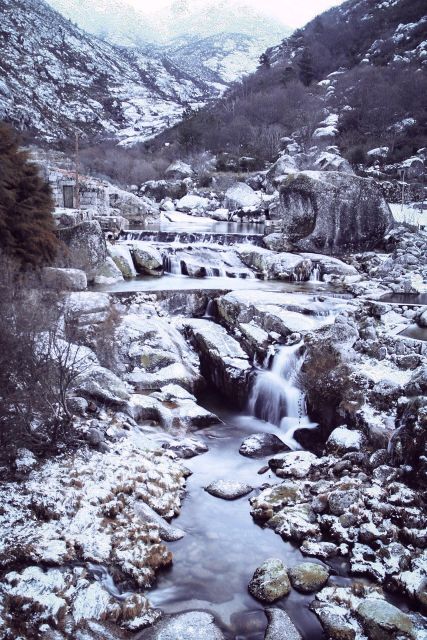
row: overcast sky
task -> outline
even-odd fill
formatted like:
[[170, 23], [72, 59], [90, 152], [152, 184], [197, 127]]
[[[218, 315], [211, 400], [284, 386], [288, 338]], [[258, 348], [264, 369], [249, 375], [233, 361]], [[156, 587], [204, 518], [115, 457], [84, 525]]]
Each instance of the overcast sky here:
[[[230, 4], [235, 4], [239, 5], [244, 4], [249, 5], [260, 12], [273, 16], [284, 24], [294, 28], [302, 26], [315, 16], [332, 7], [341, 4], [344, 0], [230, 0]], [[189, 5], [196, 4], [199, 6], [203, 4], [203, 0], [154, 0], [126, 0], [131, 4], [147, 13], [154, 13], [162, 8], [172, 4], [173, 1], [184, 4], [188, 3]]]

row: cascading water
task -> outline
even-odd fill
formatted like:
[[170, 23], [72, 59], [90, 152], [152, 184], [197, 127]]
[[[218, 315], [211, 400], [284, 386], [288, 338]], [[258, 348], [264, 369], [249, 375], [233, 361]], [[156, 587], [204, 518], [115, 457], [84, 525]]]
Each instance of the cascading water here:
[[311, 282], [321, 282], [321, 274], [319, 265], [314, 265], [310, 275], [309, 280]]
[[298, 385], [298, 378], [304, 358], [299, 344], [289, 346], [281, 346], [273, 357], [271, 368], [258, 371], [256, 377], [255, 383], [252, 388], [249, 400], [249, 411], [254, 416], [280, 428], [284, 433], [283, 441], [293, 448], [299, 448], [298, 443], [294, 440], [293, 435], [296, 430], [302, 428], [309, 428], [314, 426], [309, 420], [306, 411], [305, 395]]

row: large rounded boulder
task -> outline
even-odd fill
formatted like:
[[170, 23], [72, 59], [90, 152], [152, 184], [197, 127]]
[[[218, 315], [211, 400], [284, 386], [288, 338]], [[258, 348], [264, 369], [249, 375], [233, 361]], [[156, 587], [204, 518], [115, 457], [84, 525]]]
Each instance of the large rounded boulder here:
[[333, 171], [326, 172], [306, 171], [288, 176], [280, 190], [280, 206], [277, 213], [282, 219], [283, 231], [298, 250], [329, 254], [343, 254], [348, 252], [370, 250], [378, 246], [386, 234], [393, 227], [393, 217], [379, 187], [373, 180]]

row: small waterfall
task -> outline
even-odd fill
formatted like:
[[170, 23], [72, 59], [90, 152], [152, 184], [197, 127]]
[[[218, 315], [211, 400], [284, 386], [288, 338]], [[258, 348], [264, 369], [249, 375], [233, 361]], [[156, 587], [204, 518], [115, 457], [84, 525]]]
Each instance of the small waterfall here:
[[321, 273], [319, 264], [314, 264], [310, 275], [309, 280], [311, 282], [321, 282]]
[[216, 305], [214, 299], [209, 299], [207, 303], [206, 309], [203, 317], [207, 319], [215, 319], [216, 317]]
[[304, 394], [298, 385], [298, 378], [304, 358], [301, 352], [301, 343], [288, 346], [281, 346], [273, 357], [271, 368], [258, 371], [255, 382], [250, 393], [249, 404], [249, 412], [254, 416], [280, 428], [287, 437], [282, 439], [293, 448], [300, 447], [293, 438], [294, 431], [301, 428], [309, 428], [311, 424], [306, 412], [306, 406]]
[[179, 275], [182, 273], [182, 269], [181, 260], [177, 256], [172, 254], [168, 255], [163, 255], [163, 263], [164, 271], [171, 274], [175, 275]]
[[95, 580], [99, 581], [107, 592], [116, 599], [120, 600], [124, 600], [133, 594], [131, 592], [127, 592], [123, 593], [119, 591], [114, 582], [112, 577], [104, 566], [94, 564], [88, 561], [87, 566], [90, 573], [94, 576]]

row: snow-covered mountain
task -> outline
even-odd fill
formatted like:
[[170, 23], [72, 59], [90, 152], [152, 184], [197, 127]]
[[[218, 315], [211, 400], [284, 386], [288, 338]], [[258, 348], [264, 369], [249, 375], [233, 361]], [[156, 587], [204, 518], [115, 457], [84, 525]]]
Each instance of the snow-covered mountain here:
[[46, 140], [65, 138], [79, 131], [91, 138], [111, 136], [125, 143], [146, 139], [179, 120], [188, 105], [201, 105], [215, 94], [215, 88], [191, 78], [165, 57], [155, 57], [135, 49], [131, 50], [109, 44], [80, 30], [41, 0], [0, 0], [0, 12], [2, 19], [0, 34], [0, 118], [11, 122], [21, 128], [32, 129]]
[[261, 43], [269, 40], [270, 45], [279, 42], [289, 30], [285, 25], [281, 24], [261, 11], [256, 11], [242, 0], [238, 3], [227, 0], [172, 0], [164, 7], [156, 11], [146, 11], [141, 7], [137, 9], [131, 0], [52, 0], [48, 0], [49, 4], [63, 15], [75, 22], [84, 30], [104, 38], [111, 42], [125, 46], [152, 43], [168, 45], [175, 39], [190, 35], [193, 39], [200, 39], [224, 33], [237, 33], [259, 39]]
[[[50, 141], [69, 137], [78, 131], [92, 139], [109, 137], [116, 138], [123, 144], [146, 140], [179, 121], [185, 109], [197, 107], [220, 95], [229, 84], [255, 69], [266, 37], [241, 33], [220, 33], [203, 37], [202, 32], [185, 36], [180, 28], [170, 33], [177, 37], [169, 45], [143, 42], [138, 48], [134, 42], [132, 47], [110, 42], [85, 32], [55, 10], [43, 0], [0, 0], [1, 27], [0, 32], [0, 119], [9, 121], [19, 128], [34, 130], [40, 138]], [[136, 13], [123, 13], [123, 0], [109, 0], [105, 2], [94, 0], [93, 13], [97, 20], [91, 26], [100, 25], [105, 16], [107, 29], [109, 16], [122, 29], [138, 24]], [[54, 1], [59, 6], [81, 7], [85, 16], [90, 3]], [[189, 30], [194, 20], [187, 15]], [[219, 29], [224, 27], [224, 15], [219, 23]], [[242, 29], [250, 29], [243, 20]], [[124, 14], [127, 20], [119, 21]]]
[[268, 47], [280, 42], [290, 31], [286, 26], [263, 14], [254, 10], [243, 2], [237, 4], [222, 0], [212, 1], [208, 0], [174, 1], [164, 8], [155, 12], [136, 9], [129, 0], [87, 0], [83, 3], [79, 0], [49, 0], [49, 4], [87, 31], [111, 43], [126, 46], [137, 46], [157, 57], [165, 56], [180, 68], [193, 74], [198, 78], [218, 83], [220, 89], [254, 71], [258, 64], [260, 54]]

